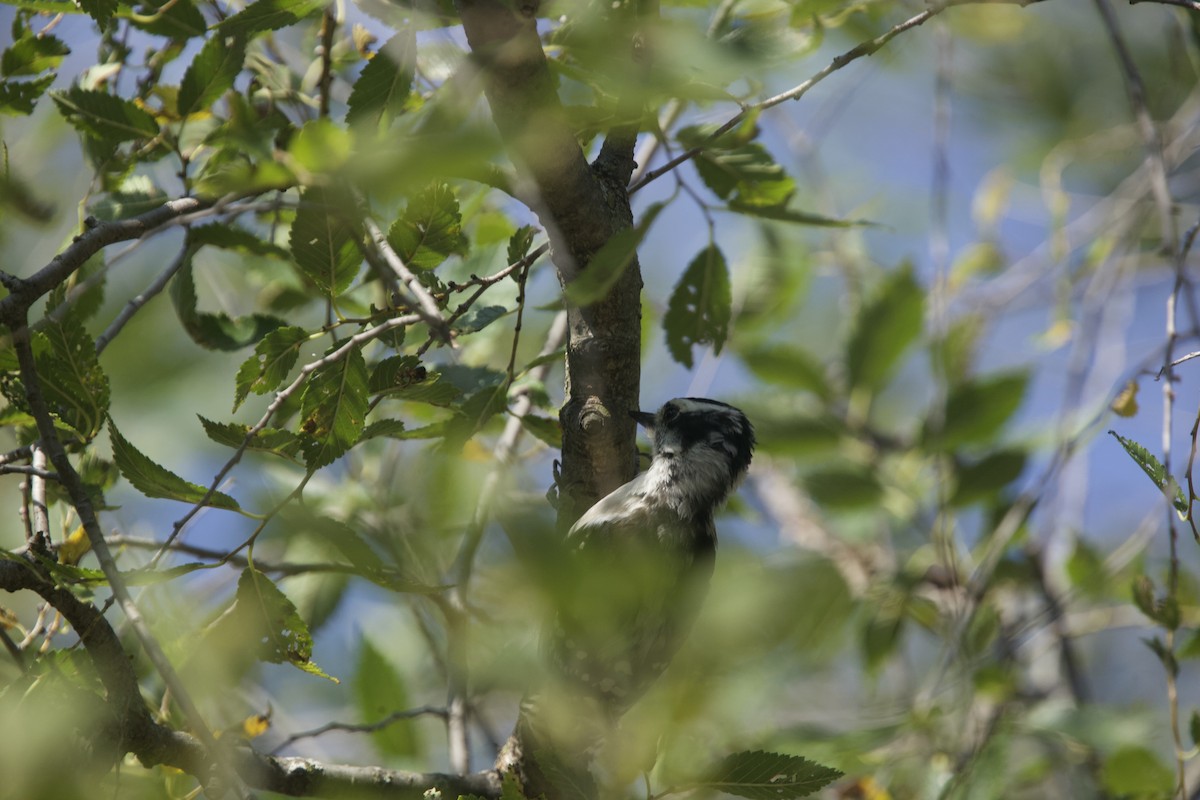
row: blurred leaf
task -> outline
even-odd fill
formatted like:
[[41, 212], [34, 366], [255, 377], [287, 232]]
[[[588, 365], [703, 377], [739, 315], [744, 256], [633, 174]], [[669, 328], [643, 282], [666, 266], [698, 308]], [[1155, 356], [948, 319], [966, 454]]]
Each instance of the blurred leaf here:
[[765, 343], [741, 352], [741, 357], [751, 371], [759, 378], [772, 385], [809, 391], [824, 400], [832, 399], [833, 391], [828, 381], [825, 368], [812, 354], [798, 346], [790, 344]]
[[410, 94], [414, 73], [417, 49], [415, 30], [410, 27], [401, 30], [385, 43], [366, 64], [352, 88], [347, 104], [346, 122], [352, 125], [363, 123], [376, 126], [389, 124], [393, 117], [401, 113]]
[[365, 424], [368, 402], [368, 372], [361, 350], [353, 348], [348, 355], [315, 371], [310, 375], [302, 398], [300, 431], [304, 434], [302, 447], [306, 464], [311, 471], [327, 465], [343, 454], [359, 440]]
[[521, 226], [510, 238], [507, 249], [507, 264], [511, 265], [525, 258], [529, 253], [536, 230], [535, 228], [529, 225]]
[[912, 265], [907, 263], [889, 275], [872, 298], [863, 304], [856, 316], [846, 352], [846, 365], [849, 384], [853, 387], [880, 388], [895, 367], [899, 358], [921, 333], [924, 314], [924, 293], [914, 277]]
[[655, 203], [646, 208], [636, 226], [616, 231], [593, 256], [584, 269], [579, 272], [566, 287], [565, 292], [568, 302], [581, 307], [590, 305], [606, 297], [636, 257], [638, 247], [664, 206], [662, 203]]
[[804, 477], [805, 488], [814, 501], [823, 506], [835, 509], [852, 509], [875, 505], [880, 501], [883, 489], [873, 471], [865, 467], [854, 465], [834, 465], [817, 470]]
[[1134, 579], [1131, 589], [1132, 599], [1139, 610], [1152, 620], [1155, 616], [1155, 609], [1154, 586], [1152, 581], [1148, 576], [1142, 575]]
[[952, 387], [948, 396], [940, 430], [931, 433], [927, 422], [926, 437], [931, 443], [943, 450], [953, 449], [966, 444], [982, 444], [992, 440], [1021, 404], [1029, 379], [1027, 373], [1011, 373], [986, 377]]
[[1106, 790], [1115, 795], [1124, 795], [1140, 797], [1166, 797], [1171, 795], [1175, 787], [1174, 774], [1152, 752], [1142, 747], [1123, 747], [1105, 760], [1101, 773], [1101, 780]]
[[1190, 719], [1189, 726], [1189, 730], [1194, 746], [1200, 746], [1200, 712], [1193, 710]]
[[277, 30], [294, 24], [322, 10], [327, 4], [326, 0], [256, 0], [241, 11], [221, 21], [216, 27], [217, 33], [224, 35], [233, 35], [249, 37], [255, 34], [271, 30]]
[[987, 649], [996, 639], [1001, 627], [1000, 617], [993, 606], [986, 604], [980, 606], [970, 618], [968, 626], [963, 635], [962, 642], [965, 653], [971, 657], [977, 657], [985, 655]]
[[1167, 648], [1162, 639], [1155, 637], [1153, 638], [1145, 638], [1141, 640], [1143, 644], [1155, 654], [1166, 671], [1173, 677], [1177, 677], [1179, 672], [1179, 667], [1172, 651]]
[[336, 173], [346, 165], [353, 153], [353, 141], [350, 132], [344, 127], [326, 118], [319, 118], [305, 122], [291, 138], [288, 144], [288, 152], [299, 166], [311, 173]]
[[33, 76], [48, 70], [56, 69], [71, 51], [63, 41], [50, 34], [37, 35], [28, 31], [0, 54], [0, 74], [6, 77], [19, 76]]
[[462, 390], [450, 383], [441, 379], [442, 375], [434, 373], [427, 376], [425, 380], [391, 390], [386, 391], [393, 398], [414, 402], [419, 402], [442, 407], [450, 407], [462, 394]]
[[1011, 485], [1023, 472], [1029, 455], [1022, 450], [1000, 450], [989, 454], [974, 463], [957, 464], [955, 472], [955, 489], [949, 503], [956, 506], [966, 505], [988, 499], [997, 492]]
[[307, 626], [285, 594], [264, 574], [248, 567], [240, 574], [235, 601], [231, 610], [220, 618], [214, 627], [219, 632], [234, 638], [254, 653], [257, 659], [271, 663], [289, 663], [302, 670], [338, 683], [337, 679], [324, 673], [312, 660], [313, 643]]
[[731, 211], [759, 218], [808, 226], [844, 228], [868, 226], [876, 226], [880, 224], [867, 220], [846, 220], [828, 217], [811, 212], [800, 211], [780, 205], [759, 205], [748, 203], [736, 199], [730, 201], [728, 206]]
[[[1159, 460], [1141, 445], [1110, 430], [1109, 434], [1116, 438], [1129, 455], [1161, 491], [1166, 491], [1167, 478], [1164, 467]], [[1178, 513], [1185, 519], [1188, 512], [1188, 504], [1179, 485], [1172, 477], [1170, 481], [1173, 492], [1172, 502]]]
[[1139, 410], [1137, 396], [1139, 387], [1136, 380], [1130, 379], [1112, 401], [1111, 406], [1112, 411], [1120, 417], [1129, 418], [1136, 416]]
[[877, 671], [888, 659], [895, 650], [903, 629], [904, 617], [890, 612], [883, 612], [871, 618], [867, 623], [863, 633], [863, 643], [864, 657], [868, 670], [872, 672]]
[[562, 433], [560, 424], [558, 420], [539, 416], [534, 414], [527, 414], [520, 418], [523, 427], [539, 440], [551, 447], [556, 449], [562, 447]]
[[392, 225], [387, 236], [388, 242], [408, 267], [417, 270], [432, 270], [453, 254], [463, 255], [467, 254], [468, 242], [463, 232], [459, 204], [450, 186], [444, 183], [436, 183], [421, 192], [410, 201], [405, 211]]
[[328, 191], [311, 187], [302, 194], [301, 202], [291, 226], [289, 240], [296, 266], [307, 280], [327, 295], [335, 297], [345, 292], [358, 274], [361, 263], [361, 255], [355, 243], [354, 229], [341, 212], [342, 208]]
[[300, 346], [310, 339], [307, 332], [300, 327], [280, 327], [266, 334], [255, 347], [255, 355], [245, 361], [239, 369], [235, 379], [236, 392], [233, 410], [236, 411], [251, 391], [260, 395], [273, 391], [282, 383], [298, 359]]
[[255, 314], [234, 319], [223, 313], [198, 312], [193, 272], [193, 248], [184, 257], [184, 263], [171, 281], [170, 296], [182, 326], [194, 342], [208, 349], [227, 351], [237, 350], [260, 341], [272, 331], [286, 324], [283, 319], [263, 314]]
[[1103, 559], [1083, 538], [1076, 538], [1074, 548], [1066, 563], [1066, 573], [1073, 587], [1081, 592], [1085, 597], [1100, 599], [1108, 596], [1109, 582], [1109, 575]]
[[[395, 669], [371, 643], [367, 637], [361, 637], [359, 647], [358, 661], [353, 686], [360, 716], [364, 723], [376, 723], [396, 712], [405, 710], [409, 705], [409, 697], [404, 683]], [[419, 756], [422, 749], [417, 729], [412, 719], [399, 719], [394, 722], [371, 732], [371, 741], [383, 756]]]
[[245, 40], [239, 37], [214, 34], [207, 40], [185, 72], [180, 87], [177, 101], [178, 113], [182, 119], [197, 112], [206, 112], [227, 91], [231, 89], [242, 68], [246, 53]]
[[[109, 419], [109, 430], [114, 460], [121, 473], [132, 486], [147, 497], [177, 500], [191, 504], [199, 503], [207, 493], [207, 488], [187, 481], [154, 462], [131, 445], [120, 433], [113, 422]], [[241, 509], [235, 499], [219, 491], [213, 491], [206, 502], [207, 506], [236, 511]]]
[[159, 135], [159, 126], [153, 117], [132, 102], [102, 91], [74, 87], [61, 91], [52, 91], [50, 95], [67, 121], [79, 131], [106, 143], [118, 143], [131, 140], [151, 138]]
[[842, 776], [842, 772], [807, 760], [801, 757], [760, 751], [734, 753], [724, 758], [707, 779], [697, 782], [696, 787], [711, 789], [753, 800], [774, 800], [804, 797], [820, 789]]
[[130, 22], [139, 29], [155, 35], [167, 37], [173, 40], [188, 39], [205, 35], [208, 29], [207, 22], [192, 0], [150, 0], [138, 6], [141, 13], [130, 15]]
[[250, 231], [235, 225], [220, 223], [211, 223], [206, 225], [191, 227], [188, 232], [188, 241], [197, 246], [211, 246], [240, 252], [286, 260], [290, 260], [290, 253], [284, 248], [263, 239]]
[[79, 7], [96, 21], [99, 27], [103, 30], [119, 8], [118, 0], [79, 0]]
[[710, 343], [716, 355], [720, 353], [726, 339], [732, 311], [732, 296], [728, 266], [721, 250], [715, 244], [711, 244], [695, 257], [675, 287], [663, 320], [668, 347], [674, 359], [690, 369], [693, 365], [692, 348], [695, 344]]
[[0, 113], [12, 116], [32, 114], [36, 102], [46, 91], [57, 77], [53, 72], [30, 81], [22, 81], [0, 80]]

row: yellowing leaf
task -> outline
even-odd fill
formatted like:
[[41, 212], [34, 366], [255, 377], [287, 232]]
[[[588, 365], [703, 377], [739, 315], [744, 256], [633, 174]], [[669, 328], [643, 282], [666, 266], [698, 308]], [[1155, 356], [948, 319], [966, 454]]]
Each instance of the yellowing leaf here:
[[1137, 400], [1137, 395], [1139, 387], [1135, 380], [1130, 380], [1112, 401], [1111, 408], [1118, 416], [1125, 417], [1134, 417], [1138, 412], [1139, 408]]
[[87, 552], [92, 548], [83, 526], [78, 526], [67, 538], [59, 548], [59, 562], [67, 565], [76, 565]]

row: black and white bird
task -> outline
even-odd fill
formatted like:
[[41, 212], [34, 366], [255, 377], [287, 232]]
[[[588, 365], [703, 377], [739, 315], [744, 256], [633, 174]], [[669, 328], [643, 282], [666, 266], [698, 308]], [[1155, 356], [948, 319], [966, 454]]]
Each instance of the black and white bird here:
[[698, 398], [677, 398], [665, 403], [656, 413], [632, 412], [632, 416], [651, 433], [653, 444], [649, 468], [596, 503], [577, 521], [568, 534], [569, 582], [544, 643], [553, 667], [567, 683], [598, 703], [610, 722], [620, 717], [665, 670], [692, 626], [713, 572], [717, 539], [713, 515], [749, 469], [755, 441], [753, 427], [742, 411], [719, 401]]

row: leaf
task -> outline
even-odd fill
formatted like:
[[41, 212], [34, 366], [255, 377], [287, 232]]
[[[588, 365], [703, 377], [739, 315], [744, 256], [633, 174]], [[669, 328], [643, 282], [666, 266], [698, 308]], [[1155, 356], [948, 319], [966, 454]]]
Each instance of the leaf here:
[[441, 375], [436, 373], [428, 376], [426, 380], [389, 392], [393, 398], [414, 402], [419, 402], [441, 407], [448, 407], [463, 394], [462, 390], [453, 384], [443, 380]]
[[301, 430], [304, 440], [302, 447], [306, 464], [310, 471], [331, 463], [358, 442], [364, 427], [368, 403], [368, 372], [361, 350], [355, 348], [346, 356], [313, 372], [309, 378], [301, 403]]
[[118, 0], [78, 0], [80, 8], [95, 20], [102, 31], [105, 28], [112, 17], [117, 11], [119, 7]]
[[951, 505], [966, 505], [986, 499], [1008, 486], [1020, 476], [1026, 465], [1028, 454], [1020, 450], [1007, 449], [994, 452], [973, 463], [957, 465], [955, 473], [955, 488], [950, 500]]
[[241, 11], [224, 20], [215, 27], [218, 34], [250, 37], [257, 33], [280, 29], [294, 24], [320, 11], [328, 4], [327, 0], [256, 0]]
[[1112, 401], [1110, 406], [1113, 412], [1121, 417], [1128, 418], [1136, 416], [1139, 409], [1137, 397], [1139, 387], [1136, 380], [1130, 379]]
[[208, 110], [212, 104], [231, 88], [242, 68], [246, 53], [246, 43], [243, 37], [222, 35], [218, 33], [208, 39], [185, 72], [179, 90], [177, 101], [178, 114], [182, 117]]
[[[247, 449], [271, 453], [293, 459], [300, 450], [301, 443], [297, 435], [289, 431], [270, 428], [266, 428], [254, 434], [247, 445]], [[213, 442], [236, 449], [241, 447], [251, 426], [234, 423], [220, 423], [197, 414], [203, 426], [206, 434]]]
[[236, 411], [251, 391], [260, 395], [273, 391], [282, 383], [298, 359], [299, 349], [310, 337], [303, 328], [290, 326], [275, 329], [262, 338], [255, 347], [255, 355], [245, 361], [239, 369], [235, 381], [236, 390], [233, 410]]
[[1194, 746], [1200, 746], [1200, 712], [1193, 710], [1190, 718], [1189, 727], [1189, 732]]
[[[394, 666], [373, 646], [368, 638], [361, 637], [359, 647], [359, 655], [353, 686], [360, 717], [365, 723], [374, 723], [397, 711], [407, 708], [409, 704], [408, 694], [404, 683]], [[418, 731], [412, 719], [401, 718], [390, 724], [371, 732], [371, 740], [382, 756], [420, 756], [422, 748]]]
[[788, 208], [781, 205], [758, 205], [746, 203], [735, 199], [729, 202], [728, 206], [731, 211], [764, 219], [809, 226], [844, 228], [869, 226], [876, 227], [880, 224], [867, 220], [844, 220]]
[[235, 225], [219, 223], [212, 223], [207, 225], [191, 227], [188, 232], [188, 242], [198, 246], [210, 246], [252, 254], [286, 260], [290, 259], [290, 253], [284, 248], [263, 239], [250, 231]]
[[31, 114], [37, 101], [55, 80], [56, 74], [50, 73], [31, 81], [20, 82], [5, 80], [0, 80], [0, 112], [11, 116]]
[[339, 211], [340, 206], [328, 191], [314, 188], [305, 191], [290, 230], [289, 242], [295, 262], [301, 273], [309, 282], [330, 297], [336, 297], [347, 290], [359, 272], [361, 256], [355, 242], [354, 228]]
[[1081, 538], [1077, 538], [1074, 548], [1065, 565], [1066, 573], [1072, 587], [1079, 590], [1084, 597], [1095, 599], [1102, 599], [1108, 595], [1109, 585], [1109, 574], [1102, 557]]
[[19, 76], [33, 76], [58, 67], [65, 56], [70, 54], [70, 50], [63, 41], [50, 34], [34, 35], [31, 31], [27, 31], [0, 55], [0, 74], [6, 77]]
[[353, 153], [353, 142], [351, 134], [345, 127], [326, 118], [320, 118], [306, 122], [290, 139], [287, 150], [297, 164], [310, 173], [333, 174], [344, 168]]
[[468, 243], [463, 231], [458, 202], [448, 184], [437, 183], [420, 192], [409, 203], [405, 211], [392, 225], [386, 239], [400, 258], [410, 269], [432, 270], [453, 254], [463, 255], [467, 253]]
[[73, 87], [65, 91], [53, 91], [49, 94], [58, 107], [61, 114], [77, 130], [105, 143], [114, 144], [130, 140], [153, 138], [159, 134], [159, 126], [151, 115], [133, 103], [106, 92]]
[[[1109, 434], [1116, 438], [1129, 455], [1142, 469], [1152, 481], [1161, 491], [1165, 491], [1167, 479], [1164, 467], [1159, 460], [1141, 445], [1110, 430]], [[1178, 513], [1185, 518], [1188, 511], [1188, 504], [1179, 485], [1171, 477], [1170, 481], [1173, 491], [1172, 502]]]
[[674, 359], [688, 368], [693, 367], [692, 348], [696, 344], [711, 343], [715, 353], [719, 354], [726, 340], [731, 315], [732, 297], [728, 267], [721, 251], [715, 244], [711, 244], [695, 257], [673, 291], [663, 321], [668, 347]]
[[184, 263], [171, 281], [170, 296], [183, 328], [196, 343], [207, 349], [226, 351], [234, 351], [259, 341], [269, 333], [285, 324], [282, 319], [265, 314], [253, 314], [245, 317], [233, 318], [224, 313], [199, 312], [196, 307], [197, 301], [193, 276], [193, 263], [194, 247], [184, 257]]
[[400, 31], [384, 44], [365, 66], [354, 84], [348, 99], [346, 120], [350, 125], [364, 123], [376, 126], [386, 125], [402, 111], [411, 91], [416, 59], [416, 37], [414, 28], [409, 27]]
[[[136, 489], [147, 497], [170, 499], [193, 504], [200, 502], [207, 492], [206, 488], [187, 481], [154, 462], [135, 448], [122, 436], [110, 418], [109, 429], [114, 461], [123, 476]], [[240, 510], [237, 501], [222, 492], [214, 491], [206, 502], [207, 506], [236, 511]]]
[[175, 40], [184, 40], [205, 35], [208, 29], [207, 23], [202, 13], [197, 9], [193, 0], [148, 0], [137, 7], [140, 13], [129, 17], [130, 22], [140, 29], [149, 33]]
[[822, 468], [804, 477], [805, 488], [814, 501], [823, 506], [833, 509], [851, 509], [874, 506], [881, 498], [883, 489], [874, 473], [867, 468], [855, 465], [837, 465]]
[[489, 305], [491, 306], [474, 307], [451, 326], [455, 331], [461, 334], [478, 332], [497, 320], [509, 314], [511, 310], [499, 305]]
[[827, 400], [832, 398], [833, 392], [828, 380], [825, 367], [809, 352], [796, 345], [767, 343], [747, 350], [740, 355], [746, 365], [757, 377], [773, 385], [811, 392], [821, 398]]
[[606, 297], [636, 256], [637, 249], [652, 224], [664, 207], [664, 203], [654, 203], [646, 209], [637, 225], [617, 231], [593, 256], [586, 266], [566, 286], [565, 293], [568, 303], [582, 307], [590, 305]]
[[94, 438], [103, 427], [109, 406], [109, 381], [98, 362], [94, 341], [73, 314], [68, 314], [59, 321], [47, 318], [41, 329], [34, 333], [35, 362], [44, 399], [54, 415], [77, 432], [85, 441]]
[[797, 189], [795, 182], [773, 158], [763, 145], [753, 142], [731, 149], [705, 149], [695, 158], [695, 166], [705, 184], [719, 197], [737, 206], [739, 211], [746, 213], [752, 208], [776, 207], [785, 205]]
[[527, 413], [521, 419], [522, 426], [538, 439], [551, 447], [556, 449], [562, 447], [562, 433], [561, 426], [558, 420]]
[[809, 795], [841, 777], [843, 773], [797, 756], [759, 751], [747, 751], [729, 755], [715, 768], [709, 778], [700, 782], [697, 786], [755, 800], [785, 800]]
[[1024, 373], [1010, 373], [991, 376], [954, 386], [948, 395], [940, 430], [933, 432], [931, 424], [927, 423], [925, 434], [932, 445], [942, 449], [952, 449], [965, 444], [985, 443], [992, 440], [1020, 406], [1030, 377]]
[[875, 295], [858, 310], [845, 355], [848, 381], [851, 387], [880, 388], [895, 367], [899, 358], [920, 334], [923, 325], [924, 307], [924, 295], [914, 276], [911, 264], [906, 264], [889, 275]]
[[536, 230], [533, 226], [525, 225], [516, 230], [510, 238], [507, 249], [507, 264], [514, 264], [526, 257], [529, 253]]
[[1135, 746], [1124, 746], [1105, 760], [1100, 777], [1105, 789], [1114, 796], [1159, 797], [1171, 796], [1175, 788], [1175, 778], [1170, 769], [1160, 761], [1156, 755], [1146, 748]]
[[217, 623], [232, 631], [250, 646], [259, 660], [271, 663], [289, 663], [303, 670], [338, 683], [337, 679], [325, 674], [311, 661], [313, 642], [307, 626], [290, 600], [266, 575], [249, 567], [244, 569], [239, 579], [233, 609]]

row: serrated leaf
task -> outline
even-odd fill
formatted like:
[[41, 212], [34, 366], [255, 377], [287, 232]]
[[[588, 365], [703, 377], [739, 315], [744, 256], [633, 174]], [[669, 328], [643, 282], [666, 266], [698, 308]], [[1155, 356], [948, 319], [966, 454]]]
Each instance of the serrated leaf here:
[[130, 22], [139, 29], [158, 36], [162, 36], [175, 40], [184, 40], [205, 35], [208, 29], [207, 22], [192, 0], [149, 0], [138, 6], [139, 14], [129, 16]]
[[396, 389], [390, 393], [393, 398], [414, 402], [419, 402], [441, 407], [448, 407], [462, 395], [462, 390], [447, 381], [443, 380], [440, 374], [435, 373], [427, 376], [424, 381]]
[[889, 275], [875, 295], [858, 311], [847, 347], [845, 360], [849, 384], [853, 387], [862, 386], [873, 389], [881, 387], [896, 365], [899, 358], [916, 339], [922, 330], [924, 310], [924, 294], [914, 277], [911, 265], [906, 264]]
[[266, 575], [251, 568], [246, 568], [239, 578], [234, 606], [218, 623], [245, 640], [246, 645], [252, 647], [257, 659], [271, 663], [289, 663], [303, 670], [339, 682], [321, 671], [312, 661], [313, 642], [307, 626], [290, 600]]
[[193, 262], [194, 248], [190, 248], [180, 269], [171, 281], [170, 296], [183, 328], [196, 343], [207, 349], [226, 351], [234, 351], [258, 342], [269, 333], [285, 324], [282, 319], [265, 314], [253, 314], [245, 317], [233, 318], [224, 313], [210, 313], [198, 311], [193, 274]]
[[[109, 406], [109, 382], [97, 359], [94, 340], [71, 313], [57, 321], [48, 318], [35, 335], [35, 361], [44, 399], [54, 415], [77, 432], [85, 441], [94, 438], [103, 426]], [[38, 346], [38, 341], [44, 341], [46, 346]]]
[[705, 184], [719, 197], [738, 205], [744, 214], [749, 209], [785, 205], [795, 191], [796, 183], [761, 144], [752, 142], [732, 149], [706, 149], [695, 158], [695, 166]]
[[734, 198], [727, 204], [731, 211], [764, 219], [808, 226], [844, 228], [857, 227], [875, 227], [880, 224], [867, 220], [845, 220], [788, 208], [782, 205], [767, 205], [747, 203]]
[[320, 11], [328, 4], [327, 0], [256, 0], [241, 11], [222, 21], [216, 28], [219, 34], [249, 37], [262, 32], [280, 29], [294, 24]]
[[566, 286], [565, 295], [569, 303], [581, 307], [590, 305], [606, 297], [636, 256], [638, 247], [661, 211], [665, 207], [663, 203], [654, 203], [646, 209], [636, 226], [619, 230], [596, 252], [583, 270]]
[[251, 391], [260, 396], [276, 389], [288, 375], [298, 358], [300, 348], [309, 338], [308, 333], [302, 328], [290, 326], [275, 329], [262, 338], [255, 347], [255, 355], [245, 361], [239, 369], [235, 381], [236, 391], [233, 409], [235, 412]]
[[507, 264], [514, 264], [526, 257], [529, 253], [536, 230], [533, 226], [525, 225], [515, 231], [510, 238], [507, 247]]
[[[1165, 491], [1167, 478], [1164, 467], [1159, 460], [1141, 445], [1110, 430], [1109, 434], [1116, 438], [1129, 455], [1161, 491]], [[1178, 483], [1172, 478], [1173, 495], [1172, 502], [1177, 511], [1182, 515], [1186, 515], [1188, 511], [1188, 504]]]
[[[270, 428], [266, 428], [254, 434], [247, 445], [247, 449], [272, 453], [293, 459], [300, 450], [301, 443], [297, 435], [289, 431]], [[241, 447], [250, 426], [234, 423], [220, 423], [209, 419], [201, 415], [197, 415], [208, 437], [214, 442], [235, 449]]]
[[63, 41], [50, 34], [35, 35], [28, 31], [0, 54], [0, 74], [6, 77], [17, 76], [32, 76], [58, 67], [65, 56], [70, 54], [70, 50]]
[[368, 371], [361, 351], [355, 348], [346, 356], [313, 372], [308, 380], [301, 403], [301, 420], [300, 427], [304, 440], [302, 447], [308, 469], [313, 470], [331, 463], [358, 442], [364, 427], [368, 403]]
[[131, 102], [100, 90], [86, 90], [79, 87], [73, 87], [64, 91], [52, 91], [50, 95], [67, 121], [76, 129], [104, 143], [114, 144], [130, 140], [152, 138], [159, 134], [158, 124], [150, 114]]
[[365, 123], [376, 126], [386, 125], [402, 111], [411, 91], [416, 59], [416, 31], [410, 27], [400, 31], [384, 44], [365, 66], [354, 84], [348, 99], [346, 121], [351, 124]]
[[759, 751], [746, 751], [727, 756], [699, 786], [754, 800], [784, 800], [808, 796], [842, 776], [841, 772], [797, 756]]
[[[206, 488], [190, 482], [159, 465], [143, 454], [124, 438], [110, 418], [109, 429], [114, 461], [123, 476], [136, 489], [147, 497], [169, 499], [194, 504], [200, 502], [207, 492]], [[208, 499], [205, 505], [235, 511], [240, 510], [239, 504], [232, 497], [215, 490]]]
[[694, 258], [672, 293], [663, 321], [668, 347], [674, 359], [688, 368], [693, 367], [692, 348], [695, 344], [710, 343], [718, 355], [725, 342], [731, 317], [732, 297], [728, 267], [722, 252], [715, 244], [711, 244]]
[[369, 423], [364, 429], [359, 441], [365, 441], [374, 438], [405, 438], [406, 427], [402, 420], [387, 419]]
[[1024, 397], [1029, 378], [1025, 372], [990, 376], [954, 386], [948, 395], [940, 430], [934, 436], [927, 425], [926, 435], [930, 437], [930, 443], [944, 449], [952, 449], [965, 444], [986, 443], [994, 438], [1019, 407]]
[[396, 391], [424, 381], [428, 376], [427, 369], [421, 365], [418, 357], [413, 355], [401, 355], [386, 358], [376, 364], [372, 370], [368, 385], [372, 394]]
[[439, 182], [422, 191], [410, 201], [405, 211], [391, 226], [386, 239], [404, 263], [412, 269], [433, 270], [452, 254], [465, 255], [469, 245], [463, 233], [458, 201], [449, 185]]
[[93, 18], [102, 30], [106, 27], [108, 23], [119, 8], [118, 0], [78, 0], [79, 6], [83, 11]]
[[206, 110], [227, 91], [232, 88], [234, 82], [241, 70], [245, 59], [246, 43], [244, 38], [237, 36], [226, 36], [218, 33], [210, 37], [205, 43], [185, 72], [178, 92], [177, 109], [181, 118]]
[[354, 228], [340, 212], [340, 208], [328, 192], [321, 189], [308, 189], [303, 194], [290, 230], [289, 242], [296, 265], [306, 280], [332, 298], [346, 291], [358, 274], [361, 263], [361, 255], [355, 242]]
[[50, 73], [30, 81], [20, 81], [0, 80], [0, 112], [11, 116], [32, 114], [36, 101], [44, 94], [57, 77], [55, 73]]

